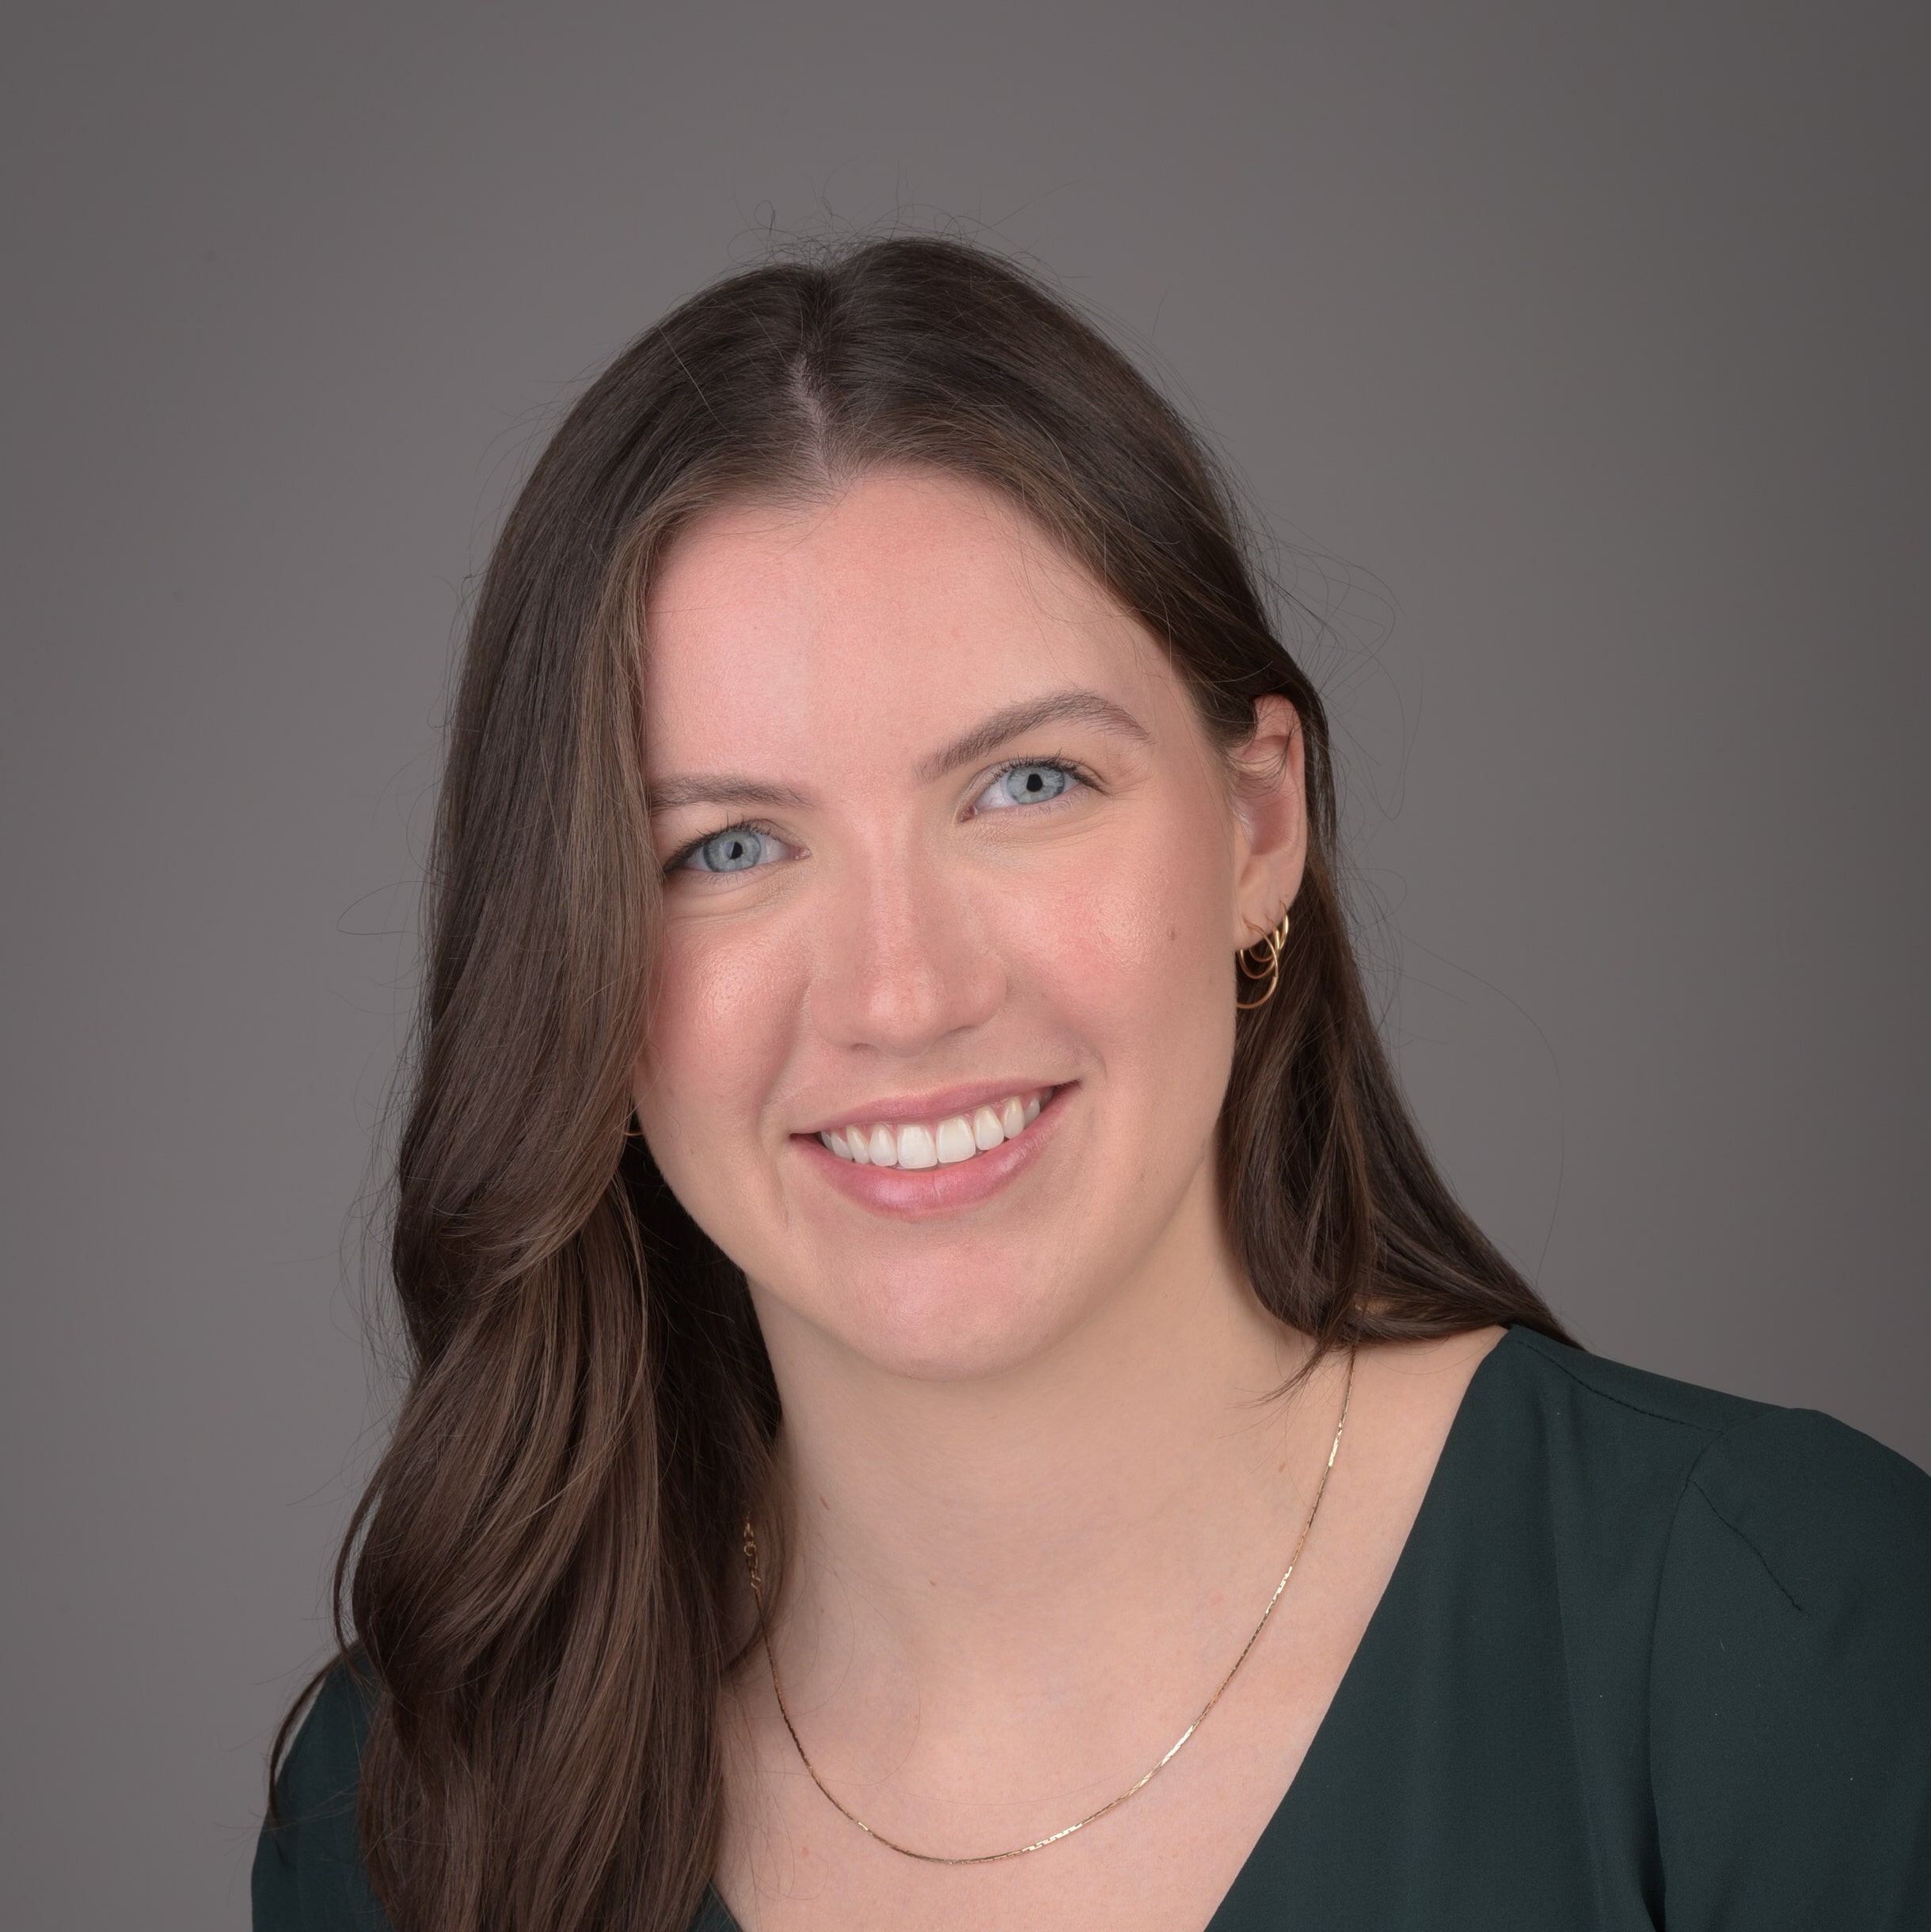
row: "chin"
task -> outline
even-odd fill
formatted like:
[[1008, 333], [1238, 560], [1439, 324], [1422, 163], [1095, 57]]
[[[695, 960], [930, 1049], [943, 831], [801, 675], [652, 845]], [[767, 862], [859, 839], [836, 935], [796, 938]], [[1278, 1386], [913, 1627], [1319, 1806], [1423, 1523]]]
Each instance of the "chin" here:
[[948, 1272], [947, 1278], [928, 1283], [909, 1282], [900, 1274], [876, 1298], [823, 1310], [817, 1322], [846, 1347], [884, 1373], [926, 1382], [966, 1382], [1008, 1375], [1042, 1357], [1079, 1323], [1081, 1310], [1070, 1284], [1030, 1284], [1028, 1293], [989, 1293], [983, 1277], [963, 1280]]

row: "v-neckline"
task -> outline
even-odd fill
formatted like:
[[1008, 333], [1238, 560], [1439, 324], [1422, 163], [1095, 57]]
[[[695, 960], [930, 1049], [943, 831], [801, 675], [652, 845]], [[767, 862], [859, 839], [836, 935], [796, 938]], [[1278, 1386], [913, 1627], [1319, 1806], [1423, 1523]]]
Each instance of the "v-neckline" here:
[[[1467, 1421], [1496, 1359], [1516, 1343], [1516, 1329], [1511, 1325], [1477, 1365], [1463, 1392], [1397, 1561], [1296, 1770], [1201, 1932], [1237, 1932], [1230, 1917], [1251, 1874], [1293, 1827], [1292, 1815], [1307, 1767], [1318, 1755], [1332, 1755], [1332, 1744], [1324, 1751], [1337, 1710], [1359, 1698], [1349, 1693], [1373, 1668], [1374, 1655], [1388, 1641], [1381, 1633], [1401, 1616], [1403, 1601], [1417, 1589], [1416, 1550], [1429, 1540], [1422, 1534], [1443, 1507], [1438, 1500], [1450, 1486], [1444, 1477], [1462, 1458], [1461, 1444], [1472, 1432]], [[715, 1885], [709, 1886], [690, 1932], [743, 1932]]]
[[[1440, 1500], [1449, 1489], [1474, 1425], [1468, 1420], [1476, 1407], [1478, 1390], [1493, 1380], [1492, 1364], [1516, 1342], [1516, 1329], [1511, 1325], [1479, 1363], [1463, 1392], [1393, 1569], [1293, 1776], [1202, 1932], [1238, 1932], [1230, 1919], [1253, 1872], [1271, 1857], [1276, 1843], [1291, 1834], [1310, 1764], [1333, 1754], [1336, 1714], [1361, 1697], [1360, 1684], [1371, 1675], [1380, 1652], [1388, 1646], [1387, 1629], [1401, 1618], [1405, 1601], [1423, 1586], [1416, 1579], [1434, 1520], [1444, 1506]], [[737, 1932], [733, 1919], [726, 1921], [730, 1932]]]

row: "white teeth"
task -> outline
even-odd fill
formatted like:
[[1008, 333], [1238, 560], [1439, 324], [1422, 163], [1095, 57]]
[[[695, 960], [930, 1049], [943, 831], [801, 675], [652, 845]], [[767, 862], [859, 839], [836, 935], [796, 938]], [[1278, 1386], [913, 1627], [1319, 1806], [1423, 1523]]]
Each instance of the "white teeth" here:
[[1009, 1097], [997, 1107], [981, 1105], [969, 1115], [951, 1116], [933, 1124], [913, 1123], [895, 1128], [885, 1122], [820, 1131], [818, 1138], [836, 1157], [858, 1164], [919, 1169], [961, 1163], [1018, 1136], [1038, 1117], [1043, 1104], [1040, 1094]]

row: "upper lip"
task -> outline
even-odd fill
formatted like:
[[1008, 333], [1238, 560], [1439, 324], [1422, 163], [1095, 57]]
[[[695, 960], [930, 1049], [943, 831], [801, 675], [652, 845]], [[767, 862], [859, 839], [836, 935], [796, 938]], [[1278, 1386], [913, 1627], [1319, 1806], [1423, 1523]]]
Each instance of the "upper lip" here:
[[969, 1116], [979, 1105], [996, 1105], [1008, 1097], [1046, 1091], [1056, 1083], [1032, 1078], [1016, 1078], [1001, 1082], [981, 1082], [910, 1093], [874, 1096], [798, 1131], [809, 1135], [884, 1122], [903, 1124], [939, 1120], [956, 1116]]

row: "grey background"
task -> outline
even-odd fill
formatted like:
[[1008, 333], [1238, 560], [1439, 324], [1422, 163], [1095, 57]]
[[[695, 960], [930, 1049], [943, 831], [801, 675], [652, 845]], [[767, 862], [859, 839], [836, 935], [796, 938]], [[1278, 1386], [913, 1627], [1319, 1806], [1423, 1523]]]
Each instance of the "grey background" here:
[[240, 1926], [264, 1750], [281, 1703], [323, 1645], [324, 1565], [386, 1413], [358, 1331], [356, 1204], [412, 983], [412, 904], [453, 636], [505, 496], [581, 382], [671, 300], [763, 250], [765, 231], [964, 219], [1097, 306], [1211, 427], [1279, 534], [1328, 559], [1298, 579], [1336, 622], [1322, 665], [1348, 743], [1350, 820], [1393, 1036], [1428, 1131], [1473, 1206], [1592, 1347], [1650, 1367], [1839, 1415], [1927, 1462], [1925, 889], [1926, 34], [1922, 7], [1509, 4], [859, 6], [287, 8], [86, 5], [15, 16], [5, 78], [5, 1884], [12, 1925]]

